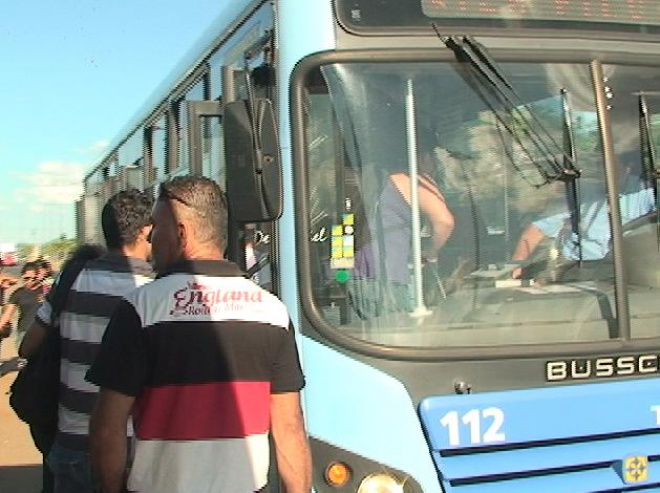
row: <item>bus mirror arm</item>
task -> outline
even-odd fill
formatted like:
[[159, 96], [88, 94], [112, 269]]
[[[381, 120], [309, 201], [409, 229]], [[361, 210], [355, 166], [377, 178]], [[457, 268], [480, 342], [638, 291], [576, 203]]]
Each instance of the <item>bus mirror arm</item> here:
[[225, 158], [227, 165], [227, 200], [234, 220], [240, 223], [255, 223], [275, 221], [282, 215], [282, 186], [280, 153], [274, 113], [271, 101], [264, 98], [254, 98], [251, 104], [247, 99], [226, 103], [224, 110], [224, 128]]

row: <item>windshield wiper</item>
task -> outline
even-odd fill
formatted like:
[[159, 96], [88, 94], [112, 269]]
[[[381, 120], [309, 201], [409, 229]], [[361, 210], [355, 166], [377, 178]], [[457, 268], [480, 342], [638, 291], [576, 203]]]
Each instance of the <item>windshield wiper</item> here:
[[[568, 92], [565, 88], [561, 90], [562, 99], [564, 148], [560, 147], [529, 105], [525, 103], [494, 60], [482, 45], [469, 36], [459, 38], [442, 36], [433, 22], [433, 28], [439, 38], [454, 54], [458, 62], [472, 69], [470, 79], [465, 73], [460, 74], [476, 91], [500, 123], [513, 138], [545, 181], [536, 187], [556, 181], [563, 181], [566, 186], [567, 199], [571, 217], [571, 228], [577, 238], [579, 260], [582, 261], [582, 254], [579, 179], [582, 171], [577, 167], [577, 157], [568, 97]], [[518, 125], [527, 139], [546, 161], [546, 168], [540, 164], [518, 133], [515, 122], [523, 123]], [[513, 117], [513, 125], [498, 112], [488, 94]], [[508, 155], [515, 169], [525, 177], [524, 172], [517, 167], [514, 156]]]
[[655, 151], [648, 107], [645, 94], [642, 92], [639, 93], [639, 125], [642, 160], [646, 182], [648, 186], [653, 185], [656, 214], [656, 230], [658, 245], [660, 251], [660, 214], [657, 212], [660, 211], [660, 169], [658, 169], [657, 160]]
[[[562, 150], [536, 115], [521, 98], [483, 46], [470, 37], [443, 37], [433, 23], [434, 30], [443, 43], [452, 50], [458, 62], [472, 69], [472, 78], [467, 81], [478, 93], [505, 129], [514, 139], [530, 160], [544, 180], [540, 186], [557, 180], [568, 181], [580, 177], [580, 171], [575, 164], [573, 157], [569, 156]], [[520, 130], [531, 144], [541, 155], [546, 164], [545, 168], [540, 164], [519, 134]], [[518, 122], [517, 128], [508, 121], [498, 112], [493, 103], [492, 98], [513, 116], [514, 123]]]
[[[572, 179], [565, 180], [567, 199], [571, 213], [571, 227], [577, 238], [578, 258], [580, 264], [582, 264], [583, 258], [581, 215], [580, 181], [575, 178], [579, 178], [579, 171], [577, 171], [576, 176]], [[572, 122], [571, 108], [568, 96], [568, 91], [565, 87], [561, 89], [563, 119], [564, 165], [564, 170], [571, 170], [577, 163], [577, 156], [574, 136]]]

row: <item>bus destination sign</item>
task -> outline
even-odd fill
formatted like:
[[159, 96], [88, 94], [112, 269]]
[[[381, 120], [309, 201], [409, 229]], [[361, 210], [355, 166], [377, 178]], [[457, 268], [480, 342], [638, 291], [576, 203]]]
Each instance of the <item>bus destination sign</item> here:
[[656, 0], [334, 0], [340, 23], [350, 31], [363, 34], [386, 32], [418, 32], [428, 33], [431, 23], [435, 23], [446, 31], [453, 30], [465, 32], [466, 27], [473, 32], [490, 28], [548, 29], [557, 32], [563, 31], [568, 35], [585, 30], [614, 33], [628, 33], [657, 34], [660, 30], [660, 1]]
[[478, 0], [422, 0], [422, 12], [429, 18], [477, 19], [486, 20], [490, 19], [515, 21], [586, 22], [627, 24], [637, 25], [641, 24], [660, 25], [660, 3], [656, 0]]

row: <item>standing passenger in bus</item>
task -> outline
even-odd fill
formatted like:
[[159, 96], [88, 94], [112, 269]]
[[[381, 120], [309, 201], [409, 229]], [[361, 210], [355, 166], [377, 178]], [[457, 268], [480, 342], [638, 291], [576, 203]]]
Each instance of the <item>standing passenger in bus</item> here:
[[[101, 387], [101, 395], [93, 414], [90, 428], [92, 457], [106, 493], [119, 493], [128, 490], [140, 493], [188, 493], [192, 491], [255, 492], [267, 489], [269, 462], [269, 431], [273, 436], [279, 472], [288, 493], [308, 493], [311, 487], [311, 458], [298, 394], [305, 383], [298, 358], [293, 328], [283, 302], [248, 279], [235, 264], [225, 260], [227, 210], [224, 195], [218, 185], [208, 178], [185, 176], [162, 183], [152, 215], [154, 226], [152, 238], [155, 266], [160, 276], [152, 283], [131, 293], [118, 307], [110, 322], [98, 357], [86, 377]], [[124, 429], [133, 413], [136, 440], [134, 460], [126, 479], [127, 442]]]
[[[356, 255], [355, 279], [351, 285], [350, 298], [354, 308], [361, 318], [366, 319], [394, 311], [408, 311], [412, 308], [410, 266], [412, 251], [412, 180], [406, 167], [402, 166], [389, 172], [379, 198], [369, 243], [360, 249]], [[451, 236], [454, 228], [454, 218], [446, 203], [443, 195], [433, 177], [436, 162], [432, 145], [427, 145], [418, 156], [420, 172], [417, 180], [420, 212], [423, 220], [430, 233], [429, 241], [423, 253], [423, 260], [431, 264], [437, 262], [438, 252]]]

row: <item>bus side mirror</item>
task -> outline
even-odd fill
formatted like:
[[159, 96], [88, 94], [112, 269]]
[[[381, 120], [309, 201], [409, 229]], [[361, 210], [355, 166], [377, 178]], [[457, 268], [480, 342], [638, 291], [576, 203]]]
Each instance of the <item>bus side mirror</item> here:
[[271, 102], [266, 99], [255, 99], [251, 116], [247, 101], [243, 100], [226, 103], [224, 110], [224, 134], [227, 181], [227, 197], [232, 219], [238, 222], [247, 223], [269, 222], [278, 219], [282, 213], [282, 185], [280, 155], [274, 114]]

